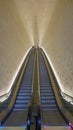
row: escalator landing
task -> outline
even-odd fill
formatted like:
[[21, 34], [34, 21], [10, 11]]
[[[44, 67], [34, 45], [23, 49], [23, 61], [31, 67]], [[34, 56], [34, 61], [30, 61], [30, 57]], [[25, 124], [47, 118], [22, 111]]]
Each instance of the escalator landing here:
[[[7, 127], [8, 126], [20, 126], [18, 127], [26, 125], [24, 122], [26, 122], [27, 118], [27, 111], [12, 111], [12, 112], [3, 124], [3, 126]], [[25, 115], [25, 116], [24, 117], [24, 115]]]
[[51, 111], [53, 110], [48, 110], [50, 111], [45, 111], [45, 115], [43, 110], [42, 116], [44, 115], [44, 118], [42, 117], [43, 119], [44, 124], [43, 122], [43, 124], [50, 126], [66, 126], [67, 125], [62, 117], [59, 113], [59, 111], [55, 110]]
[[[62, 126], [43, 126], [41, 130], [72, 130], [70, 127]], [[0, 130], [26, 130], [26, 126], [21, 126], [23, 127], [4, 127], [0, 128]]]
[[0, 130], [26, 130], [26, 126], [22, 126], [24, 127], [4, 127], [0, 128]]
[[72, 130], [71, 127], [67, 126], [44, 126], [43, 125], [42, 130]]

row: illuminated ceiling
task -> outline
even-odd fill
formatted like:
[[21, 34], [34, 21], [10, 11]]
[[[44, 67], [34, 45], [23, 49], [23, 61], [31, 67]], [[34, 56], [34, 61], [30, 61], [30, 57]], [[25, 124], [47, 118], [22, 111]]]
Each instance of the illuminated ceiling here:
[[37, 28], [38, 30], [38, 34], [37, 34], [38, 36], [39, 44], [41, 44], [43, 37], [45, 33], [47, 27], [51, 18], [53, 12], [57, 2], [57, 0], [14, 0], [15, 3], [18, 11], [19, 13], [25, 28], [26, 28], [27, 32], [29, 35], [30, 39], [34, 45], [34, 30], [35, 18], [36, 16], [36, 24], [38, 25], [35, 25], [39, 28]]

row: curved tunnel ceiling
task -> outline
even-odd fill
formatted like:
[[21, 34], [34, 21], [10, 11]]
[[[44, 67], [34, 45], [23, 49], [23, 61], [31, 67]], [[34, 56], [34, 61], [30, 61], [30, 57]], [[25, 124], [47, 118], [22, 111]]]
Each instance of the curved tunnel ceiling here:
[[[55, 7], [57, 3], [57, 0], [37, 0], [39, 1], [33, 0], [27, 0], [29, 1], [21, 0], [23, 1], [18, 0], [14, 0], [16, 6], [19, 14], [24, 26], [25, 27], [28, 34], [30, 38], [30, 39], [34, 45], [35, 37], [34, 39], [35, 32], [37, 36], [38, 34], [39, 44], [41, 44], [42, 40], [48, 25], [50, 20]], [[37, 30], [38, 33], [36, 33], [36, 29]], [[36, 25], [36, 28], [35, 27]]]
[[71, 0], [27, 0], [29, 1], [23, 0], [3, 0], [1, 1], [0, 2], [0, 61], [1, 59], [0, 66], [0, 76], [1, 74], [0, 83], [0, 95], [4, 94], [4, 93], [8, 92], [11, 86], [11, 82], [12, 82], [19, 66], [28, 49], [34, 44], [39, 45], [44, 48], [53, 65], [60, 82], [62, 91], [71, 96], [73, 96], [73, 88], [72, 83], [73, 85], [73, 78], [72, 80], [73, 74], [73, 68], [72, 70], [73, 62], [73, 57], [72, 59], [73, 51], [73, 28], [72, 30], [73, 24], [73, 1]]

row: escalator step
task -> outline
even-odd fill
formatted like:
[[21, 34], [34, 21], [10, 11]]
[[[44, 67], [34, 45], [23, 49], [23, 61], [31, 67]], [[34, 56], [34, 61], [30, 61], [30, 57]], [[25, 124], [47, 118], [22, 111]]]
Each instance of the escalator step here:
[[19, 93], [22, 93], [27, 92], [28, 93], [29, 92], [30, 94], [31, 90], [29, 89], [21, 89], [20, 88]]
[[29, 105], [27, 103], [25, 104], [15, 104], [14, 108], [25, 108]]
[[41, 100], [41, 103], [46, 103], [44, 104], [49, 103], [51, 104], [56, 103], [55, 100]]
[[[23, 95], [23, 97], [32, 95], [29, 93], [23, 93], [22, 97]], [[17, 97], [21, 97], [22, 96], [18, 94]]]
[[43, 111], [49, 111], [47, 110], [51, 111], [55, 111], [53, 110], [57, 111], [59, 109], [55, 108], [43, 108], [42, 107]]
[[33, 84], [20, 84], [21, 88], [22, 87], [26, 86], [28, 88]]
[[41, 96], [41, 100], [51, 100], [55, 101], [54, 96], [50, 96], [46, 95], [47, 96]]
[[21, 110], [26, 111], [27, 111], [28, 107], [26, 108], [14, 108], [13, 111], [23, 111]]
[[22, 87], [25, 86], [27, 86], [27, 87], [32, 85], [32, 84], [27, 82], [27, 83], [19, 85]]
[[43, 103], [40, 105], [47, 107], [57, 107], [57, 106], [54, 102], [53, 104], [49, 103]]
[[26, 91], [27, 90], [31, 90], [31, 86], [29, 87], [23, 86], [25, 87], [20, 87], [19, 91], [20, 90], [25, 90]]
[[55, 100], [54, 97], [54, 95], [49, 94], [51, 95], [47, 94], [49, 95], [43, 94], [41, 95], [41, 99], [47, 99], [45, 100], [49, 99], [48, 100], [50, 99]]
[[42, 93], [49, 92], [53, 92], [52, 89], [40, 89], [41, 93], [44, 92]]
[[50, 97], [55, 95], [53, 93], [49, 93], [47, 92], [45, 93], [41, 93], [41, 96], [50, 96]]
[[30, 96], [30, 93], [23, 92], [25, 93], [18, 93], [17, 97], [18, 96]]
[[24, 103], [22, 104], [26, 103], [29, 103], [29, 100], [16, 100], [16, 102], [14, 103], [20, 104]]
[[17, 97], [16, 100], [21, 100], [19, 101], [24, 100], [25, 100], [28, 99], [26, 100], [30, 99], [30, 96], [25, 96], [24, 98], [20, 96], [21, 97]]

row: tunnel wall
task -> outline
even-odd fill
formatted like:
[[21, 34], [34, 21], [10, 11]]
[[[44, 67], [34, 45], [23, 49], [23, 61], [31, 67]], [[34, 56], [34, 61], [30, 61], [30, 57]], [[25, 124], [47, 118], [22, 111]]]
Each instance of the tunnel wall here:
[[63, 92], [73, 97], [73, 0], [58, 0], [57, 3], [57, 5], [55, 9], [49, 24], [45, 35], [44, 38], [43, 43], [42, 41], [42, 46], [45, 50], [46, 51], [48, 56], [50, 59], [56, 73], [56, 75], [58, 78], [60, 83], [60, 87]]
[[[33, 42], [32, 31], [32, 19], [31, 15], [33, 11], [29, 5], [27, 9], [27, 7], [23, 0], [20, 3], [20, 0], [0, 0], [0, 95], [1, 95], [9, 91], [11, 85], [10, 85], [16, 72], [19, 65], [21, 61], [27, 50], [31, 47], [32, 44], [30, 40], [31, 38]], [[73, 96], [73, 67], [72, 69], [73, 63], [73, 56], [72, 58], [73, 52], [73, 0], [57, 0], [57, 4], [54, 10], [54, 12], [49, 23], [42, 43], [42, 47], [44, 48], [48, 55], [53, 65], [53, 66], [61, 85], [60, 86], [62, 91], [71, 96]], [[26, 17], [27, 20], [24, 19], [26, 12], [28, 17]], [[39, 15], [39, 19], [40, 19], [42, 18]], [[25, 5], [26, 8], [24, 8], [24, 4]], [[26, 11], [29, 9], [29, 12]], [[42, 14], [43, 14], [43, 10], [42, 9]], [[51, 14], [51, 11], [47, 11], [50, 12]], [[43, 30], [43, 25], [42, 28]], [[30, 39], [29, 37], [30, 34]], [[42, 16], [43, 19], [43, 15]], [[39, 21], [40, 24], [40, 20]], [[24, 25], [25, 23], [25, 27]], [[28, 33], [29, 31], [29, 35]]]
[[23, 57], [28, 49], [30, 48], [31, 44], [31, 42], [27, 33], [26, 32], [25, 27], [24, 29], [23, 23], [20, 18], [20, 16], [15, 5], [14, 0], [0, 0], [0, 96], [8, 92], [11, 86], [12, 80], [13, 82], [14, 75], [16, 75], [18, 67], [19, 67], [20, 63], [21, 62]]

